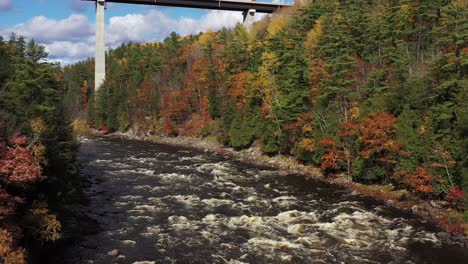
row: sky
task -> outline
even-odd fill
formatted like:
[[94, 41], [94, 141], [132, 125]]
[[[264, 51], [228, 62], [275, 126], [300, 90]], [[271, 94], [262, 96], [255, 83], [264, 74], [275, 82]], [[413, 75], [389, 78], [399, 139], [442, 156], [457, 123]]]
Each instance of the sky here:
[[[34, 40], [45, 46], [49, 56], [49, 60], [67, 64], [73, 63], [94, 56], [95, 46], [95, 9], [94, 2], [75, 0], [0, 0], [0, 35], [7, 39], [12, 32]], [[223, 27], [231, 27], [242, 21], [242, 12], [211, 10], [135, 5], [108, 3], [106, 13], [106, 48], [113, 48], [130, 41], [137, 42], [161, 41], [173, 31], [183, 35], [194, 34], [211, 29], [217, 30]], [[258, 0], [256, 1], [289, 3], [293, 0]], [[256, 18], [260, 19], [263, 15], [257, 14]]]

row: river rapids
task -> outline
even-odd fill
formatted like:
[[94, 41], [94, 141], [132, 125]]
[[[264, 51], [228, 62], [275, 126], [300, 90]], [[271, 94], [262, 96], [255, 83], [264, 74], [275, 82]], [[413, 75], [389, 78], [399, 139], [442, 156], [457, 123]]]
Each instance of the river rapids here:
[[[128, 263], [142, 264], [167, 263], [391, 263], [468, 263], [466, 251], [455, 246], [445, 244], [435, 236], [440, 230], [407, 213], [389, 207], [372, 199], [354, 195], [350, 191], [314, 179], [296, 175], [281, 176], [273, 169], [245, 164], [212, 154], [190, 149], [137, 141], [96, 138], [88, 138], [82, 142], [78, 155], [81, 166], [80, 174], [91, 182], [86, 194], [90, 201], [85, 213], [99, 224], [99, 230], [65, 251], [65, 263]], [[115, 254], [106, 254], [113, 249]]]

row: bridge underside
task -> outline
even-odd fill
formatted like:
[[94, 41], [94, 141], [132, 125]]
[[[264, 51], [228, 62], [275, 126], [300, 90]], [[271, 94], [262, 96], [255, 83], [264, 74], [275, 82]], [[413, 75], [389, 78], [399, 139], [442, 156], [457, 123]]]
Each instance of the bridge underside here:
[[[131, 4], [152, 5], [160, 6], [179, 7], [193, 8], [206, 9], [223, 10], [232, 11], [244, 11], [248, 10], [253, 9], [260, 13], [273, 13], [281, 8], [290, 6], [291, 5], [258, 2], [246, 0], [106, 0], [106, 2]], [[86, 1], [97, 1], [95, 0], [83, 0]]]

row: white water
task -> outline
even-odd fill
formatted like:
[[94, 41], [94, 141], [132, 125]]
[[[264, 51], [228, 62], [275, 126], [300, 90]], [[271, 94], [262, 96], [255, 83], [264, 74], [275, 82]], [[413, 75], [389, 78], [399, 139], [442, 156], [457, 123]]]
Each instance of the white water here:
[[[71, 263], [82, 263], [83, 259], [90, 263], [109, 263], [113, 259], [104, 253], [117, 248], [121, 255], [118, 263], [383, 263], [415, 263], [435, 256], [426, 256], [429, 250], [444, 247], [435, 235], [437, 231], [423, 225], [418, 220], [368, 199], [352, 196], [348, 192], [326, 184], [294, 176], [282, 177], [271, 170], [238, 164], [217, 157], [188, 150], [126, 141], [109, 142], [104, 140], [91, 140], [83, 143], [82, 150], [83, 174], [98, 181], [91, 186], [89, 193], [91, 197], [90, 215], [101, 224], [102, 231], [87, 238], [87, 243], [96, 243], [96, 248], [79, 247], [73, 249]], [[424, 250], [413, 250], [413, 245], [423, 245]], [[105, 152], [113, 155], [100, 155]]]

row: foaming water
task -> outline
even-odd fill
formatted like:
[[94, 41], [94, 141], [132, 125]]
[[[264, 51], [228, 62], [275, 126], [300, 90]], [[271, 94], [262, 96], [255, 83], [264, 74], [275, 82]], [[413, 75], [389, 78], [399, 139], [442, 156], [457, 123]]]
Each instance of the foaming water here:
[[[144, 142], [90, 138], [82, 143], [78, 157], [82, 165], [81, 174], [92, 182], [87, 192], [92, 202], [86, 209], [90, 217], [99, 223], [101, 231], [87, 237], [79, 244], [68, 249], [64, 255], [66, 263], [468, 263], [468, 258], [463, 249], [442, 243], [435, 235], [439, 230], [422, 222], [414, 217], [367, 198], [351, 195], [348, 191], [316, 180], [293, 175], [280, 176], [273, 170], [244, 164], [193, 150]], [[117, 248], [120, 255], [112, 258], [105, 253]]]

